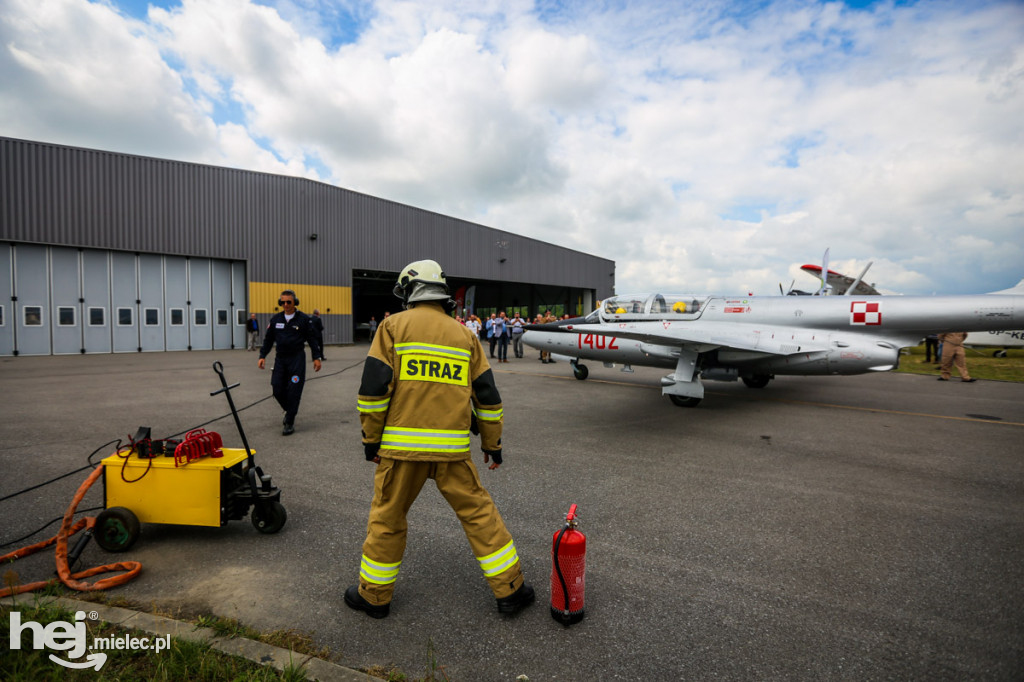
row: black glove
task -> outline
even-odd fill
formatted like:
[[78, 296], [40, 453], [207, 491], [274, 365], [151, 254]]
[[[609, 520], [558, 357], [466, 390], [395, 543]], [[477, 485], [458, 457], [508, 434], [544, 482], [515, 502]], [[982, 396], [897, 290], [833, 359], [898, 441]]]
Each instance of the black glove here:
[[490, 457], [497, 464], [502, 464], [502, 452], [500, 448], [495, 450], [491, 450], [483, 449], [484, 454]]
[[364, 443], [364, 454], [367, 461], [373, 461], [378, 455], [381, 445], [380, 441], [376, 443]]

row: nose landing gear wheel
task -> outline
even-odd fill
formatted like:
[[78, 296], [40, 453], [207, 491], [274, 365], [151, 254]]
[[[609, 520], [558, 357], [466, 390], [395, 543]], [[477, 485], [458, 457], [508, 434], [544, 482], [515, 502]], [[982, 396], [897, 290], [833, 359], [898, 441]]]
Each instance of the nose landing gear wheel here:
[[696, 407], [701, 402], [701, 398], [688, 397], [671, 394], [668, 395], [674, 405], [682, 407]]
[[125, 507], [112, 507], [103, 511], [97, 515], [95, 525], [93, 529], [93, 535], [100, 547], [111, 552], [119, 552], [128, 550], [136, 541], [140, 533], [140, 522], [134, 513]]
[[574, 375], [577, 380], [584, 380], [588, 378], [589, 372], [588, 368], [584, 365], [581, 365], [577, 363], [571, 363], [573, 370]]
[[287, 518], [287, 514], [283, 505], [276, 501], [270, 501], [261, 510], [261, 505], [257, 504], [254, 506], [251, 515], [251, 520], [253, 525], [259, 533], [270, 534], [277, 533], [285, 524]]

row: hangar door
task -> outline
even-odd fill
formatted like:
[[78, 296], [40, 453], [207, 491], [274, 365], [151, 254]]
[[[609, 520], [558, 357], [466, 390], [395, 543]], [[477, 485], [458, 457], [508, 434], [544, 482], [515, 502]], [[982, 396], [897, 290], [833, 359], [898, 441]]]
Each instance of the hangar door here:
[[247, 286], [244, 262], [38, 245], [0, 243], [0, 355], [36, 355], [180, 350], [228, 349], [244, 346]]

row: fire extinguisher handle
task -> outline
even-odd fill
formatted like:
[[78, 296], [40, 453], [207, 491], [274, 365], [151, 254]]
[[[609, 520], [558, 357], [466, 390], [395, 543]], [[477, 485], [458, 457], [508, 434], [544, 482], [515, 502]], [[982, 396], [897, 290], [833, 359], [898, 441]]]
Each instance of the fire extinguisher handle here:
[[576, 516], [577, 504], [573, 503], [570, 507], [569, 511], [566, 517], [566, 521], [569, 522], [575, 520]]

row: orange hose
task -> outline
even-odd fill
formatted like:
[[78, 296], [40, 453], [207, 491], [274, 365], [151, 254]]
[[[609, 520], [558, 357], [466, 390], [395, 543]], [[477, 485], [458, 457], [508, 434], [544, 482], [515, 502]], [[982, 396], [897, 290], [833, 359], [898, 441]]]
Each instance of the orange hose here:
[[[60, 530], [55, 537], [15, 551], [0, 557], [0, 566], [7, 561], [30, 555], [56, 542], [56, 566], [60, 582], [77, 591], [97, 591], [127, 583], [141, 571], [141, 563], [133, 561], [118, 562], [92, 568], [72, 574], [69, 567], [67, 541], [69, 537], [83, 528], [92, 528], [95, 523], [95, 517], [88, 517], [72, 524], [75, 511], [86, 493], [103, 472], [103, 466], [99, 465], [81, 485], [75, 494], [64, 516]], [[40, 589], [45, 586], [57, 583], [56, 579], [15, 586], [0, 591], [0, 598]], [[99, 580], [91, 585], [79, 580], [102, 573], [116, 571], [127, 571], [123, 574]]]

